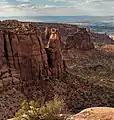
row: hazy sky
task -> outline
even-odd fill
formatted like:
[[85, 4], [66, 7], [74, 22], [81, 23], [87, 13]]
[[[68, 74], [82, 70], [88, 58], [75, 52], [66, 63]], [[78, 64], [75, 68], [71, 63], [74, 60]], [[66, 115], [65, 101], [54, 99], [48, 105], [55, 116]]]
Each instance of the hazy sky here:
[[65, 16], [69, 15], [71, 16], [82, 15], [86, 15], [101, 16], [99, 15], [105, 16], [110, 15], [114, 15], [114, 0], [0, 0], [0, 17], [5, 16], [37, 16], [39, 15], [52, 16], [50, 15], [55, 16]]

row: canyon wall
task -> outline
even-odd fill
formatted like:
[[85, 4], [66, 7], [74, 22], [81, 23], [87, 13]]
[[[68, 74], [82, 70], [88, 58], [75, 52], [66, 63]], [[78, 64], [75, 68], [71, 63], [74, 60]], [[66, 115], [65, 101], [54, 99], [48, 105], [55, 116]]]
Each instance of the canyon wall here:
[[110, 44], [114, 44], [114, 40], [107, 35], [105, 34], [96, 33], [90, 32], [91, 38], [92, 41], [98, 43]]
[[[8, 118], [14, 117], [16, 111], [17, 111], [20, 104], [23, 100], [28, 100], [42, 98], [46, 101], [52, 99], [56, 94], [65, 101], [65, 105], [66, 109], [75, 112], [79, 111], [87, 107], [94, 106], [102, 106], [106, 105], [113, 106], [112, 103], [113, 99], [112, 94], [106, 87], [101, 87], [97, 85], [90, 84], [88, 80], [77, 77], [77, 73], [71, 75], [67, 69], [66, 73], [63, 77], [64, 67], [67, 62], [66, 68], [69, 66], [68, 62], [62, 60], [64, 56], [63, 53], [61, 56], [61, 49], [68, 48], [73, 48], [81, 50], [79, 53], [74, 50], [74, 54], [78, 55], [85, 50], [89, 51], [91, 49], [95, 49], [91, 40], [91, 35], [84, 29], [80, 29], [76, 26], [69, 25], [53, 24], [48, 25], [50, 30], [54, 27], [57, 31], [53, 34], [50, 32], [48, 37], [46, 37], [44, 32], [46, 24], [40, 23], [28, 23], [20, 22], [13, 20], [15, 21], [4, 21], [0, 22], [0, 120], [5, 120]], [[77, 63], [72, 63], [72, 61], [83, 61], [85, 65], [85, 60], [78, 57], [73, 56], [72, 60], [67, 59], [73, 66]], [[77, 70], [79, 63], [76, 66], [76, 70]], [[62, 43], [63, 48], [60, 47]], [[90, 54], [95, 55], [94, 52]], [[70, 53], [71, 55], [71, 51], [69, 49]], [[68, 51], [67, 54], [68, 57]], [[82, 57], [83, 59], [83, 54]]]
[[[8, 118], [13, 117], [21, 102], [26, 99], [36, 99], [40, 97], [45, 97], [46, 87], [46, 81], [51, 80], [57, 79], [61, 79], [62, 78], [62, 74], [64, 70], [62, 58], [61, 54], [61, 50], [59, 42], [60, 42], [60, 39], [56, 39], [52, 41], [54, 42], [49, 44], [51, 45], [52, 43], [55, 47], [51, 48], [45, 48], [42, 38], [40, 29], [38, 27], [28, 23], [24, 23], [16, 21], [4, 21], [0, 23], [0, 120], [6, 120], [6, 118]], [[51, 57], [51, 62], [54, 66], [50, 66], [49, 61]], [[56, 45], [57, 45], [58, 48], [56, 48]]]
[[[50, 67], [52, 68], [49, 68], [48, 61], [48, 57], [46, 52], [45, 47], [43, 43], [40, 30], [37, 28], [30, 28], [32, 27], [28, 24], [23, 24], [19, 24], [18, 22], [17, 27], [15, 23], [15, 27], [16, 29], [13, 28], [14, 27], [13, 23], [11, 27], [14, 29], [12, 30], [1, 30], [0, 33], [0, 47], [1, 53], [0, 51], [1, 61], [1, 67], [5, 64], [7, 64], [9, 68], [13, 68], [12, 67], [19, 70], [20, 72], [21, 78], [23, 83], [30, 80], [30, 81], [35, 82], [38, 80], [44, 79], [48, 77], [55, 77], [52, 75], [53, 71], [52, 69], [51, 71], [49, 70], [54, 68]], [[63, 70], [62, 59], [61, 59], [56, 67], [58, 72], [56, 78], [59, 78], [58, 74], [62, 73]], [[57, 43], [59, 43], [59, 40], [55, 40], [53, 44], [55, 44], [55, 48]], [[58, 50], [58, 49], [53, 48], [53, 52], [57, 52]], [[58, 44], [59, 52], [61, 52], [61, 49], [59, 44]], [[57, 56], [57, 59], [60, 59], [61, 56]], [[56, 65], [56, 61], [54, 61], [55, 63]], [[52, 56], [53, 58], [53, 55]]]
[[94, 46], [91, 40], [90, 34], [87, 32], [85, 28], [78, 28], [76, 32], [74, 32], [74, 34], [68, 36], [66, 40], [66, 47], [67, 49], [71, 48], [75, 48], [81, 50], [87, 50], [94, 49]]

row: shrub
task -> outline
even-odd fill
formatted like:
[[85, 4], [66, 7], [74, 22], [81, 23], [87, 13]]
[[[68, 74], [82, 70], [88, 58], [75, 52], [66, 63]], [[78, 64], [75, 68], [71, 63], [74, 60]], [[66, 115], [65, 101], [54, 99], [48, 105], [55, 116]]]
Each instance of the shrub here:
[[60, 114], [62, 109], [63, 101], [58, 98], [59, 97], [54, 97], [54, 100], [47, 102], [43, 104], [42, 104], [37, 101], [35, 101], [33, 100], [28, 103], [27, 101], [23, 101], [23, 102], [20, 106], [20, 108], [17, 112], [15, 116], [15, 119], [13, 120], [21, 120], [23, 116], [27, 115], [26, 116], [26, 118], [29, 118], [26, 120], [58, 120], [63, 119], [58, 115]]

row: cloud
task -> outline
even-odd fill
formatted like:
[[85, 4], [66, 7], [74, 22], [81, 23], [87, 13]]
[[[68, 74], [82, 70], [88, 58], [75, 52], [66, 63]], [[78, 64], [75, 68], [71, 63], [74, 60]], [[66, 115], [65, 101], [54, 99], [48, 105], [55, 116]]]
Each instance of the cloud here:
[[[42, 4], [36, 4], [32, 2], [36, 0], [16, 0], [14, 1], [18, 1], [16, 4], [13, 4], [11, 1], [9, 4], [8, 0], [3, 1], [5, 2], [0, 2], [0, 16], [35, 16], [42, 15], [49, 16], [47, 15], [56, 16], [62, 16], [67, 15], [65, 16], [72, 15], [70, 16], [74, 15], [72, 16], [79, 15], [86, 15], [97, 16], [101, 16], [114, 15], [114, 1], [112, 0], [47, 0], [48, 2], [46, 4], [42, 2]], [[58, 7], [56, 3], [59, 3], [59, 6]], [[60, 3], [64, 2], [64, 4], [60, 4]], [[20, 2], [21, 3], [17, 3], [19, 2]]]
[[30, 2], [32, 0], [17, 0], [15, 1], [22, 2]]
[[68, 0], [49, 0], [47, 1], [58, 2], [66, 2]]

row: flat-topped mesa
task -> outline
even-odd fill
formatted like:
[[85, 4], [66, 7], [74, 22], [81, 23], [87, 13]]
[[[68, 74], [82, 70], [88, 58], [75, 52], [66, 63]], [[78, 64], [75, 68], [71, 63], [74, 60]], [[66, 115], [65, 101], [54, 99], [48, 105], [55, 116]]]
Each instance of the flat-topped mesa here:
[[92, 42], [91, 43], [91, 39], [89, 33], [86, 29], [87, 28], [78, 28], [76, 32], [72, 35], [68, 36], [66, 40], [66, 47], [69, 48], [76, 48], [82, 50], [87, 50], [94, 49], [94, 46]]
[[[61, 76], [63, 69], [62, 60], [60, 54], [61, 54], [59, 42], [59, 39], [53, 42], [53, 45], [56, 45], [50, 50], [52, 51], [52, 55], [46, 51], [43, 43], [42, 38], [40, 34], [40, 30], [36, 27], [35, 28], [32, 24], [22, 23], [16, 21], [15, 24], [8, 23], [8, 21], [7, 20], [7, 25], [9, 24], [10, 27], [11, 28], [6, 30], [4, 26], [1, 28], [0, 33], [0, 67], [4, 66], [6, 64], [8, 65], [9, 69], [13, 67], [14, 68], [20, 71], [20, 75], [22, 80], [22, 83], [36, 83], [38, 79], [39, 80], [40, 80], [53, 77], [56, 78], [61, 78]], [[51, 56], [52, 60], [53, 61], [51, 61], [54, 66], [50, 66], [49, 62], [49, 55]], [[18, 24], [19, 26], [16, 25]], [[52, 44], [51, 42], [50, 45]]]
[[114, 40], [110, 37], [109, 36], [109, 35], [101, 33], [95, 33], [91, 32], [90, 34], [92, 37], [92, 41], [96, 43], [110, 44], [114, 44]]

